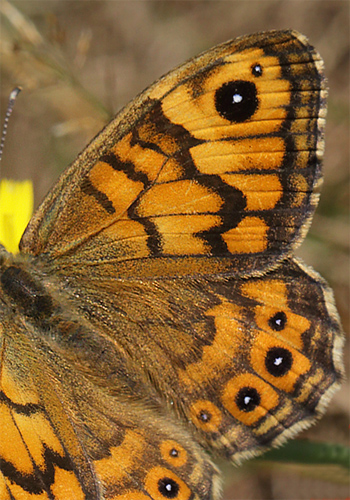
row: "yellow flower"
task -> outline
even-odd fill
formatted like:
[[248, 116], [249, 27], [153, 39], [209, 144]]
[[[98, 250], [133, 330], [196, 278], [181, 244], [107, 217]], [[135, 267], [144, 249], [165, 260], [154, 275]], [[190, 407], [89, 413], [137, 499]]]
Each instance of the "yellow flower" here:
[[9, 252], [18, 253], [18, 245], [21, 237], [31, 217], [33, 209], [33, 186], [32, 182], [28, 180], [22, 181], [16, 181], [3, 179], [0, 183], [0, 241], [6, 248]]

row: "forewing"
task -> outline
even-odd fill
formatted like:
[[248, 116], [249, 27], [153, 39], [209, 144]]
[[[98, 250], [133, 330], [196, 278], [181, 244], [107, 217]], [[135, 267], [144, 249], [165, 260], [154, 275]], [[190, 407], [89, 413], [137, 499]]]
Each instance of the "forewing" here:
[[321, 59], [302, 36], [293, 31], [259, 33], [223, 44], [195, 58], [162, 78], [126, 107], [86, 149], [63, 175], [41, 206], [26, 230], [20, 246], [23, 253], [45, 254], [69, 275], [76, 272], [77, 265], [89, 266], [89, 271], [122, 276], [236, 273], [246, 277], [273, 266], [296, 246], [303, 237], [317, 201], [314, 191], [320, 181], [320, 159], [322, 155], [325, 108], [325, 86]]

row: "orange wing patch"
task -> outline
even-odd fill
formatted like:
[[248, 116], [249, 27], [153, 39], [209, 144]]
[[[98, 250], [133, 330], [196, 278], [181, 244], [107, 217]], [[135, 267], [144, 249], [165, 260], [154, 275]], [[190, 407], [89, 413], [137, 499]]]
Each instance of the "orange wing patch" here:
[[[237, 275], [246, 276], [268, 269], [298, 244], [303, 236], [302, 228], [313, 212], [317, 199], [312, 193], [318, 182], [322, 147], [325, 84], [319, 57], [302, 39], [286, 33], [274, 33], [261, 38], [249, 37], [222, 45], [198, 57], [166, 76], [139, 97], [136, 104], [127, 108], [82, 154], [78, 161], [81, 176], [71, 187], [70, 195], [60, 202], [62, 194], [58, 187], [49, 199], [51, 219], [40, 236], [43, 247], [67, 269], [79, 258], [87, 265], [145, 259], [140, 268], [156, 269], [151, 260], [172, 257], [174, 269], [186, 267], [174, 261], [192, 256], [196, 259], [216, 258], [216, 266], [224, 274], [229, 269]], [[34, 253], [33, 243], [24, 235], [21, 249]], [[49, 229], [55, 219], [64, 235], [64, 239], [54, 230]], [[159, 261], [157, 276], [165, 266]], [[28, 236], [35, 226], [34, 221], [27, 231]], [[211, 265], [203, 264], [212, 272]]]

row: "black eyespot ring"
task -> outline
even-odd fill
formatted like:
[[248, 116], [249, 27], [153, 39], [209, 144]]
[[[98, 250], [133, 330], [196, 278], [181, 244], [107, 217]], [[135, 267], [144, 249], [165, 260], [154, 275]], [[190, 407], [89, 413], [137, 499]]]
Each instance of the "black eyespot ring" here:
[[253, 76], [258, 77], [262, 76], [263, 72], [262, 66], [258, 63], [254, 63], [251, 67], [252, 72]]
[[261, 398], [257, 390], [253, 387], [246, 386], [240, 389], [236, 396], [235, 401], [237, 405], [240, 410], [246, 412], [250, 412], [254, 410], [260, 404]]
[[274, 347], [269, 349], [265, 358], [265, 364], [266, 368], [270, 374], [276, 377], [281, 377], [287, 374], [290, 370], [292, 366], [293, 362], [293, 357], [292, 353], [288, 350], [284, 348], [280, 347]]
[[270, 319], [269, 317], [268, 323], [271, 329], [275, 331], [281, 331], [286, 327], [287, 321], [287, 315], [282, 311], [275, 313]]
[[256, 88], [254, 82], [240, 80], [224, 83], [215, 93], [215, 107], [219, 114], [224, 118], [234, 123], [240, 123], [246, 121], [254, 115], [259, 105]]
[[165, 477], [158, 480], [158, 489], [162, 496], [163, 496], [168, 499], [172, 499], [177, 497], [179, 492], [180, 488], [179, 484], [172, 479], [167, 477]]

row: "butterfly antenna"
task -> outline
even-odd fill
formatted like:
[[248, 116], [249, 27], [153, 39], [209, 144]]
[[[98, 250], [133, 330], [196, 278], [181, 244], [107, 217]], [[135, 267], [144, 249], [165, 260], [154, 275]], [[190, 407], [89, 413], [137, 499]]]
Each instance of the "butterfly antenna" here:
[[8, 105], [4, 121], [1, 138], [0, 145], [0, 162], [1, 160], [5, 141], [5, 137], [6, 137], [9, 120], [10, 117], [15, 103], [15, 101], [20, 91], [22, 90], [21, 87], [16, 87], [10, 94], [9, 98]]

